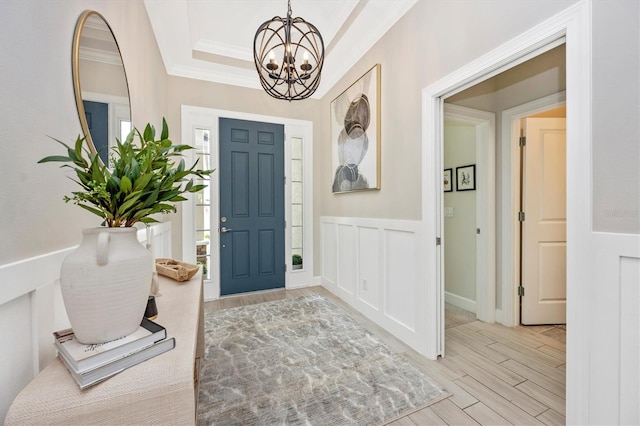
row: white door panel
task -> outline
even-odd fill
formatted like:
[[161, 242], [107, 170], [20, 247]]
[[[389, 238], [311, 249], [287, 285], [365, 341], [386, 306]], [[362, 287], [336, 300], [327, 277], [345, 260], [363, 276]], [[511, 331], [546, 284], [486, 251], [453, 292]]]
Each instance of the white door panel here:
[[523, 196], [523, 207], [525, 214], [523, 233], [522, 271], [524, 292], [522, 299], [522, 313], [521, 322], [528, 325], [535, 324], [562, 324], [566, 322], [566, 121], [562, 118], [528, 118], [526, 122], [526, 145], [524, 149]]

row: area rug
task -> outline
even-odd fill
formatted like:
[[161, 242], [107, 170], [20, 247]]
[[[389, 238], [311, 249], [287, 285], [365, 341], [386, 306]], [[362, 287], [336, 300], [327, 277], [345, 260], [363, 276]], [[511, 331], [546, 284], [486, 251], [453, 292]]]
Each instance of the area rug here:
[[287, 299], [205, 313], [205, 357], [201, 367], [198, 413], [198, 425], [371, 425], [382, 424], [450, 396], [443, 388], [396, 354], [328, 298], [317, 294], [293, 299]]

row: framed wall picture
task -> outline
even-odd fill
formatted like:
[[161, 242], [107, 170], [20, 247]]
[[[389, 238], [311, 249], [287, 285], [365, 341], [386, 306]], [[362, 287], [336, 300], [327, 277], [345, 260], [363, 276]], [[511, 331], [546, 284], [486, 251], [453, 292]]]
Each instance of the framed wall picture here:
[[381, 67], [378, 63], [330, 103], [331, 125], [332, 160], [332, 193], [340, 193], [365, 190], [380, 189], [380, 95]]
[[444, 169], [443, 180], [444, 193], [445, 192], [451, 192], [453, 191], [452, 178], [452, 168], [447, 168], [449, 169]]
[[456, 167], [456, 191], [467, 191], [476, 189], [475, 177], [475, 164], [471, 165]]

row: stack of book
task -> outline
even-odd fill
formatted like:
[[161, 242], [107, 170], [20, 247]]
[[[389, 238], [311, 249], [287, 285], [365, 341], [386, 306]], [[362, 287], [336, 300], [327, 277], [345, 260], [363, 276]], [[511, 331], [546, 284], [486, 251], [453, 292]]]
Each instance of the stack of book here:
[[148, 319], [144, 318], [139, 328], [134, 333], [116, 340], [99, 344], [84, 344], [79, 342], [71, 329], [54, 332], [55, 342], [59, 357], [81, 389], [89, 387], [120, 373], [126, 369], [174, 348], [175, 344], [175, 338], [167, 338], [166, 328]]

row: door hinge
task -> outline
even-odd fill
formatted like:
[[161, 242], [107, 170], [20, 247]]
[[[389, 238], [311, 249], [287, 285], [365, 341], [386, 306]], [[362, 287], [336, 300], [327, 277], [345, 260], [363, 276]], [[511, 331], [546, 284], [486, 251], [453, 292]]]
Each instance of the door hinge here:
[[518, 219], [520, 222], [524, 222], [525, 220], [525, 212], [519, 212], [518, 215]]
[[525, 136], [521, 136], [519, 139], [519, 146], [522, 147], [526, 146], [526, 138]]
[[523, 296], [525, 295], [525, 291], [524, 287], [520, 285], [519, 287], [518, 285], [518, 294], [519, 296]]
[[436, 246], [440, 246], [441, 244], [441, 237], [436, 237]]
[[288, 268], [287, 264], [284, 264], [284, 272], [287, 272]]
[[287, 179], [287, 178], [285, 175], [283, 178], [283, 184], [286, 185]]
[[287, 226], [287, 222], [285, 219], [284, 223], [284, 227], [286, 230]]

